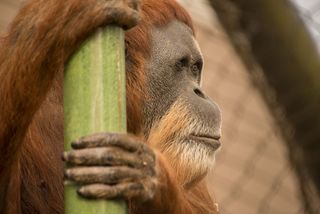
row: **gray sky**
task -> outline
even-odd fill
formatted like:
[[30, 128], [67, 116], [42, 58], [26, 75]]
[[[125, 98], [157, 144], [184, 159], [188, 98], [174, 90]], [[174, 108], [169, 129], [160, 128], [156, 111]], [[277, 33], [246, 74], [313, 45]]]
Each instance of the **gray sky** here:
[[300, 13], [300, 14], [307, 25], [310, 31], [317, 44], [319, 52], [320, 50], [320, 0], [291, 0], [297, 8]]

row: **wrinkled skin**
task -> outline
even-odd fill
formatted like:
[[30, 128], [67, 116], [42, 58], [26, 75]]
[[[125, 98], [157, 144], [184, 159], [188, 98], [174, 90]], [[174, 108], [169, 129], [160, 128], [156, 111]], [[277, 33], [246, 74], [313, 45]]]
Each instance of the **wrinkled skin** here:
[[143, 201], [147, 200], [153, 197], [154, 193], [156, 176], [155, 169], [155, 155], [149, 147], [143, 143], [137, 140], [134, 136], [120, 134], [101, 133], [82, 138], [72, 143], [73, 151], [64, 153], [63, 159], [70, 164], [78, 167], [69, 168], [65, 172], [65, 177], [72, 181], [75, 181], [81, 184], [87, 184], [77, 191], [81, 195], [90, 198], [116, 198], [120, 197], [131, 198], [135, 197]]
[[[144, 103], [143, 109], [144, 115], [144, 128], [145, 138], [148, 139], [152, 128], [158, 124], [162, 117], [168, 113], [173, 105], [178, 101], [188, 108], [190, 113], [189, 117], [201, 124], [202, 130], [195, 131], [187, 135], [200, 135], [194, 141], [186, 140], [177, 143], [197, 144], [196, 143], [210, 145], [205, 148], [214, 156], [214, 151], [219, 148], [220, 128], [221, 118], [219, 108], [201, 91], [200, 86], [203, 59], [197, 43], [194, 38], [190, 29], [185, 25], [177, 21], [173, 21], [165, 27], [155, 28], [152, 32], [152, 46], [151, 57], [147, 64], [146, 74], [148, 87], [148, 93], [151, 99]], [[128, 135], [120, 135], [109, 133], [98, 133], [98, 134], [82, 138], [71, 145], [75, 149], [64, 154], [64, 160], [73, 167], [68, 169], [65, 174], [67, 179], [82, 184], [78, 191], [81, 196], [92, 198], [138, 198], [143, 201], [153, 199], [157, 186], [156, 163], [154, 149], [159, 149], [161, 145], [151, 146], [147, 143], [136, 140], [134, 136]]]

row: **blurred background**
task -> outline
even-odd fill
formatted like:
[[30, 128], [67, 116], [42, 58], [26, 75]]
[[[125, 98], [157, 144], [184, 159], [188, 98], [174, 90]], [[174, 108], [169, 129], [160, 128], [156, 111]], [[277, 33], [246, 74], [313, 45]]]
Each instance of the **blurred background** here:
[[[320, 0], [222, 0], [179, 0], [192, 15], [195, 24], [197, 37], [205, 59], [203, 87], [210, 97], [219, 104], [223, 115], [223, 146], [216, 159], [215, 167], [207, 178], [210, 192], [218, 201], [221, 214], [281, 214], [320, 213], [320, 92]], [[19, 8], [20, 0], [0, 0], [0, 32], [3, 34]]]

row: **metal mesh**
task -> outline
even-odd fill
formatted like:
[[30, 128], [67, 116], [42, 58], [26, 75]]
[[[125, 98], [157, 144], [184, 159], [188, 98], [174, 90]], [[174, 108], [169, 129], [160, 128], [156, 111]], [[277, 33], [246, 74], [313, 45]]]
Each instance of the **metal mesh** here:
[[[202, 20], [196, 18], [198, 40], [205, 57], [204, 88], [209, 95], [220, 105], [223, 115], [223, 148], [217, 156], [215, 170], [207, 177], [210, 191], [218, 201], [221, 213], [228, 214], [238, 213], [242, 214], [259, 213], [282, 213], [286, 214], [297, 213], [320, 213], [319, 203], [313, 186], [309, 186], [307, 176], [304, 172], [295, 170], [293, 164], [290, 160], [288, 144], [282, 136], [281, 131], [271, 111], [277, 111], [277, 109], [270, 110], [259, 92], [259, 88], [250, 75], [231, 46], [227, 36], [223, 32], [216, 21], [210, 25], [214, 28], [208, 29], [208, 19]], [[303, 17], [316, 41], [319, 41], [319, 32], [320, 14], [318, 9], [313, 5], [310, 11], [298, 9]], [[202, 7], [208, 6], [206, 1], [196, 1], [184, 0], [185, 5], [198, 18], [200, 13], [202, 17], [211, 16], [204, 11], [194, 10], [201, 7], [193, 4], [203, 4]], [[247, 43], [246, 39], [238, 35], [237, 40]], [[296, 4], [301, 3], [297, 0]]]
[[228, 214], [238, 213], [243, 214], [257, 213], [262, 214], [280, 213], [288, 214], [309, 213], [305, 207], [297, 177], [290, 162], [286, 143], [282, 137], [281, 132], [257, 87], [253, 83], [249, 74], [231, 46], [229, 41], [217, 24], [214, 30], [209, 29], [197, 22], [197, 37], [205, 58], [205, 69], [203, 79], [203, 86], [205, 90], [221, 107], [223, 118], [223, 148], [217, 156], [215, 169], [209, 174], [208, 183], [211, 194], [218, 200], [221, 213]]

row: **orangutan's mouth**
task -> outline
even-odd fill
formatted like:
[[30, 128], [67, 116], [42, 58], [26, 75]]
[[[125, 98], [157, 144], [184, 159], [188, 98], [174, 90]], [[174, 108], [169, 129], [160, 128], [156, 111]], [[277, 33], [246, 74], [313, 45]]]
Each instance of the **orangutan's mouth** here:
[[221, 136], [215, 136], [199, 134], [192, 134], [187, 138], [190, 140], [194, 141], [198, 143], [202, 143], [208, 146], [214, 150], [216, 150], [221, 146], [221, 142], [219, 141], [220, 137]]

